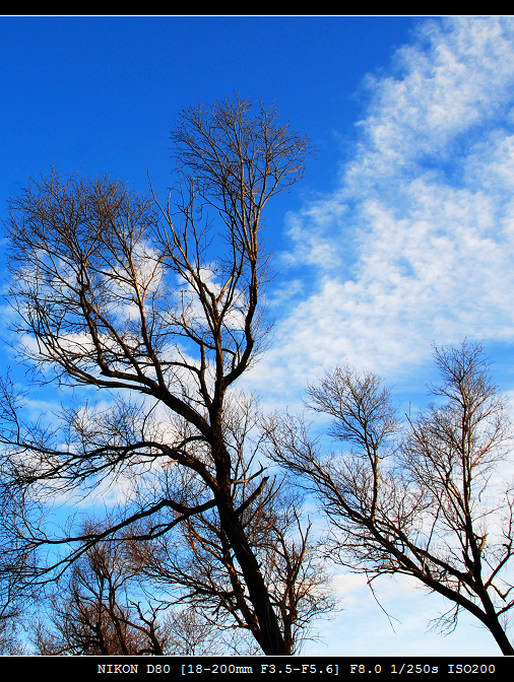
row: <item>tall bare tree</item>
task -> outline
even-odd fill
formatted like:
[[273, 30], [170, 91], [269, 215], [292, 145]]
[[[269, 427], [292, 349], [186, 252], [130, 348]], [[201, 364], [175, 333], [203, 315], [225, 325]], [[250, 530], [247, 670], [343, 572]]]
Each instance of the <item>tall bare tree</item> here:
[[12, 277], [11, 299], [19, 319], [17, 327], [27, 360], [42, 372], [43, 380], [85, 388], [92, 387], [116, 396], [116, 403], [101, 415], [83, 405], [63, 412], [61, 426], [26, 423], [8, 383], [4, 383], [2, 440], [13, 486], [38, 504], [60, 492], [97, 486], [100, 480], [126, 475], [131, 482], [165, 465], [175, 468], [191, 488], [162, 497], [150, 485], [142, 504], [129, 501], [117, 523], [86, 534], [78, 532], [50, 538], [24, 514], [17, 528], [29, 546], [76, 547], [52, 566], [57, 571], [101, 539], [112, 540], [141, 519], [151, 520], [164, 510], [168, 516], [164, 527], [161, 517], [145, 531], [149, 539], [211, 509], [237, 563], [252, 611], [242, 617], [256, 619], [250, 627], [265, 654], [290, 654], [269, 589], [242, 517], [248, 501], [266, 493], [266, 476], [257, 473], [243, 488], [235, 478], [224, 418], [226, 398], [232, 386], [255, 358], [266, 331], [261, 323], [260, 295], [266, 272], [266, 257], [261, 244], [262, 213], [269, 200], [301, 178], [307, 143], [278, 122], [275, 113], [238, 99], [183, 111], [172, 137], [180, 181], [163, 204], [154, 193], [139, 197], [122, 183], [106, 179], [60, 179], [56, 173], [32, 184], [11, 202], [10, 232]]
[[407, 435], [401, 432], [388, 391], [377, 376], [338, 368], [309, 390], [310, 407], [332, 418], [331, 435], [347, 448], [340, 454], [326, 456], [301, 420], [276, 421], [268, 428], [273, 457], [301, 478], [305, 486], [316, 493], [333, 529], [332, 556], [342, 564], [367, 574], [370, 581], [383, 574], [411, 575], [431, 591], [448, 599], [453, 606], [441, 619], [442, 626], [453, 629], [462, 610], [470, 612], [490, 631], [504, 654], [514, 654], [504, 620], [514, 602], [510, 560], [513, 556], [513, 489], [503, 480], [507, 459], [511, 427], [498, 392], [489, 379], [487, 366], [480, 346], [464, 343], [460, 347], [436, 350], [435, 359], [443, 381], [433, 389], [437, 402], [408, 423]]

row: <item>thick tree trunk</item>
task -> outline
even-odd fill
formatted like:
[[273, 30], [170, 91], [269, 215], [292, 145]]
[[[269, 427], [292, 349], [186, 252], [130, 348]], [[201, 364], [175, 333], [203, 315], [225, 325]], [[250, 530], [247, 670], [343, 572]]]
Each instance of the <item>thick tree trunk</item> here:
[[493, 636], [504, 655], [514, 655], [514, 648], [507, 636], [504, 629], [499, 622], [497, 614], [493, 604], [485, 588], [481, 592], [481, 599], [486, 615], [483, 621]]
[[272, 606], [268, 589], [256, 558], [240, 520], [234, 508], [234, 502], [231, 492], [231, 461], [225, 445], [220, 418], [212, 420], [215, 425], [211, 432], [211, 443], [213, 458], [216, 463], [216, 475], [218, 488], [215, 494], [221, 525], [241, 570], [248, 593], [259, 627], [259, 633], [254, 633], [265, 655], [289, 655], [291, 652], [285, 641], [277, 615]]
[[259, 643], [265, 655], [288, 655], [292, 653], [286, 643], [279, 624], [278, 618], [271, 604], [269, 593], [255, 556], [250, 547], [243, 528], [233, 509], [225, 503], [221, 503], [218, 508], [220, 515], [221, 524], [241, 569], [249, 595], [259, 626]]
[[488, 627], [491, 633], [495, 639], [501, 650], [504, 655], [514, 655], [514, 648], [507, 637], [503, 629], [495, 617], [494, 621], [488, 622]]

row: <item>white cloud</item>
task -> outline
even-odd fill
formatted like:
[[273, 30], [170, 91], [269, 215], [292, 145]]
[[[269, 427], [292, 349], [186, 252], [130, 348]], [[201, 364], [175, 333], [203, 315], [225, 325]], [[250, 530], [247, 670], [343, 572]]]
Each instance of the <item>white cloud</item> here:
[[371, 94], [352, 157], [343, 160], [337, 190], [288, 218], [294, 248], [285, 258], [285, 262], [316, 266], [316, 284], [277, 324], [273, 346], [250, 378], [253, 387], [265, 394], [272, 383], [278, 396], [283, 391], [294, 401], [305, 384], [334, 364], [351, 363], [393, 377], [430, 357], [433, 344], [459, 342], [463, 337], [513, 342], [514, 324], [511, 299], [514, 288], [514, 203], [511, 196], [514, 183], [514, 20], [509, 17], [466, 17], [425, 23], [413, 44], [398, 50], [391, 75], [367, 78], [367, 87]]
[[[362, 157], [349, 166], [358, 180], [365, 168], [376, 178], [377, 172], [396, 173], [399, 167], [425, 156], [439, 155], [450, 159], [453, 146], [462, 134], [473, 132], [473, 127], [495, 119], [508, 101], [512, 82], [512, 44], [514, 27], [511, 18], [466, 17], [442, 22], [427, 22], [420, 29], [417, 42], [399, 49], [394, 59], [396, 73], [385, 77], [368, 77], [368, 87], [374, 92], [367, 115], [360, 124], [363, 128]], [[377, 162], [379, 166], [371, 165], [371, 161]]]

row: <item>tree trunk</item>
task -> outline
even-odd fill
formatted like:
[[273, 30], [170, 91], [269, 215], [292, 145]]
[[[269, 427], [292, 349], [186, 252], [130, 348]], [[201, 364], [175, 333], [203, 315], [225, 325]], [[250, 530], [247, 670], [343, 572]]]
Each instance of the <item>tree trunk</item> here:
[[493, 636], [504, 655], [514, 655], [514, 648], [507, 636], [504, 629], [499, 622], [497, 614], [493, 604], [487, 592], [484, 587], [481, 599], [486, 615], [483, 621]]
[[242, 572], [249, 595], [260, 628], [259, 643], [266, 655], [290, 655], [291, 653], [283, 637], [277, 616], [271, 604], [269, 593], [255, 556], [250, 547], [244, 531], [231, 505], [221, 503], [218, 507], [222, 527], [228, 539]]
[[486, 625], [495, 639], [501, 650], [504, 655], [514, 655], [514, 648], [507, 637], [504, 630], [498, 622], [497, 618], [486, 621]]

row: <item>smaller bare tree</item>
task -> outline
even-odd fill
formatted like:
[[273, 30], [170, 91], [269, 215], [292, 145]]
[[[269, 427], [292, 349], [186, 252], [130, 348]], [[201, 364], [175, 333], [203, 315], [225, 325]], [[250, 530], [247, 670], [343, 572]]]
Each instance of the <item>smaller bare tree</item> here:
[[302, 480], [304, 485], [317, 494], [333, 530], [332, 556], [341, 564], [366, 573], [370, 581], [383, 574], [401, 574], [411, 576], [452, 603], [451, 609], [441, 618], [441, 624], [452, 631], [463, 609], [472, 614], [490, 631], [504, 654], [514, 654], [514, 649], [508, 638], [504, 618], [514, 604], [512, 577], [508, 571], [513, 552], [513, 494], [503, 481], [505, 469], [498, 466], [504, 459], [510, 434], [509, 422], [496, 387], [491, 383], [481, 347], [464, 343], [458, 348], [437, 349], [434, 356], [443, 381], [432, 391], [438, 401], [416, 419], [408, 419], [406, 436], [402, 434], [388, 393], [377, 376], [336, 369], [317, 386], [309, 388], [310, 407], [332, 418], [331, 435], [349, 448], [341, 455], [322, 456], [320, 442], [312, 438], [301, 419], [276, 420], [269, 429], [272, 456]]
[[3, 491], [3, 483], [4, 473], [0, 468], [0, 655], [22, 655], [26, 650], [21, 638], [22, 625], [26, 614], [27, 592], [22, 596], [20, 587], [27, 564], [27, 552], [20, 551], [13, 533], [14, 522], [12, 511], [12, 496]]
[[[66, 579], [46, 588], [54, 591], [45, 600], [46, 616], [39, 619], [30, 631], [36, 652], [41, 655], [169, 655], [174, 656], [219, 655], [236, 650], [232, 642], [226, 642], [207, 617], [190, 606], [184, 607], [165, 600], [147, 596], [152, 587], [147, 578], [131, 565], [126, 545], [97, 544], [76, 563]], [[20, 653], [17, 649], [6, 653]]]
[[39, 653], [45, 655], [79, 654], [94, 655], [162, 655], [168, 653], [169, 635], [161, 611], [167, 606], [154, 600], [147, 600], [139, 588], [137, 575], [130, 571], [127, 563], [123, 556], [121, 544], [97, 543], [74, 564], [70, 575], [54, 585], [54, 592], [50, 597], [49, 622], [39, 621], [36, 631], [36, 646]]

